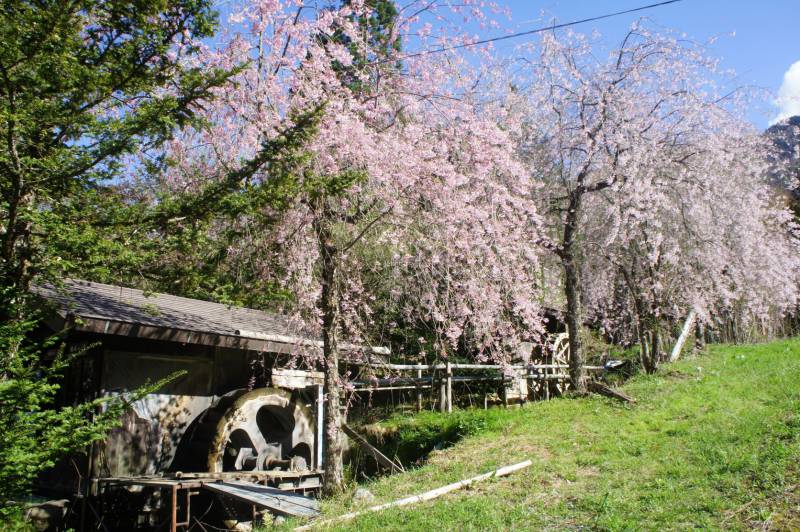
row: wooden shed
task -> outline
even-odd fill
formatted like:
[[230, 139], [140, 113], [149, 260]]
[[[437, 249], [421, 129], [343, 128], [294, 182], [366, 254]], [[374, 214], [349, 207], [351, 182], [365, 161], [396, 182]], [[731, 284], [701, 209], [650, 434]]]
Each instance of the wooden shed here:
[[78, 280], [66, 280], [62, 286], [41, 286], [34, 289], [50, 308], [45, 324], [52, 332], [67, 330], [69, 347], [86, 351], [69, 366], [59, 400], [64, 405], [116, 394], [127, 394], [139, 387], [180, 372], [184, 373], [161, 389], [137, 401], [123, 417], [121, 425], [84, 457], [71, 459], [43, 477], [39, 492], [60, 496], [102, 491], [103, 484], [127, 482], [140, 486], [182, 477], [190, 473], [208, 478], [237, 478], [306, 493], [319, 487], [321, 470], [322, 373], [292, 365], [299, 350], [319, 350], [320, 341], [302, 333], [283, 315], [164, 294], [146, 294], [141, 290]]

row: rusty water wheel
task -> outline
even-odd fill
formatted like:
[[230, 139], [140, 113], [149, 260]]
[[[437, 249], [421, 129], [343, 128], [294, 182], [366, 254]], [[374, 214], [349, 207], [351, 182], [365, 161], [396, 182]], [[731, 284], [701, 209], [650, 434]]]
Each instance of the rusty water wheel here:
[[[221, 397], [215, 405], [207, 410], [193, 434], [195, 448], [205, 449], [205, 470], [212, 473], [279, 470], [301, 471], [310, 469], [315, 446], [314, 418], [310, 408], [288, 390], [272, 388], [263, 388], [250, 391], [236, 390]], [[239, 521], [237, 516], [251, 515], [246, 505], [219, 497], [225, 526], [233, 530], [252, 530], [252, 521]]]
[[[548, 364], [569, 364], [570, 353], [569, 342], [569, 338], [567, 333], [561, 333], [556, 335], [551, 344]], [[552, 382], [551, 390], [554, 389], [559, 394], [564, 394], [570, 387], [570, 380], [557, 380]], [[552, 372], [557, 374], [568, 373], [568, 369], [557, 369]]]
[[255, 471], [278, 469], [297, 471], [309, 469], [315, 444], [314, 418], [310, 409], [287, 390], [271, 388], [264, 388], [247, 392], [236, 398], [217, 421], [215, 436], [211, 441], [207, 462], [208, 472]]

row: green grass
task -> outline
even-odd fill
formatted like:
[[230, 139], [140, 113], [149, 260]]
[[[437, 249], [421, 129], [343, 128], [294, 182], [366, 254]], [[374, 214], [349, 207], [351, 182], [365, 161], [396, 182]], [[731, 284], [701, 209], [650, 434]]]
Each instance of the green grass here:
[[[508, 477], [492, 480], [427, 503], [365, 515], [335, 529], [382, 530], [590, 529], [594, 530], [739, 529], [767, 526], [780, 529], [800, 529], [800, 492], [797, 487], [800, 477], [794, 464], [800, 459], [800, 339], [759, 345], [712, 347], [708, 353], [663, 368], [657, 375], [636, 377], [622, 388], [638, 401], [630, 406], [599, 397], [532, 403], [522, 408], [461, 411], [454, 417], [431, 413], [389, 420], [386, 425], [397, 434], [424, 435], [438, 430], [452, 435], [453, 420], [466, 427], [453, 447], [433, 451], [426, 464], [403, 474], [386, 477], [362, 484], [376, 496], [376, 502], [387, 502], [530, 458], [534, 466]], [[351, 491], [323, 504], [324, 519], [364, 507], [353, 503]]]

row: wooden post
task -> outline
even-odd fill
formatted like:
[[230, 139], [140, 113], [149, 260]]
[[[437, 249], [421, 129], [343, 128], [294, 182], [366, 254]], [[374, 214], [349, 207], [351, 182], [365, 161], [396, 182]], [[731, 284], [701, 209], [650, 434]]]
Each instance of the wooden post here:
[[316, 460], [316, 466], [317, 470], [321, 470], [323, 466], [323, 456], [324, 434], [323, 422], [324, 416], [324, 398], [323, 385], [317, 385], [317, 420], [316, 443], [317, 447]]
[[422, 374], [422, 369], [417, 369], [416, 373], [418, 378], [417, 387], [417, 410], [418, 412], [422, 410], [423, 401], [422, 388], [422, 380], [421, 382]]
[[446, 400], [447, 402], [446, 393], [446, 380], [439, 371], [440, 388], [439, 393], [439, 408], [440, 412], [446, 412]]
[[525, 389], [525, 393], [521, 395], [521, 403], [524, 405], [531, 398], [533, 381], [531, 377], [531, 368], [525, 368], [523, 373], [526, 387]]
[[550, 398], [550, 386], [548, 377], [549, 375], [549, 369], [545, 368], [543, 371], [543, 375], [544, 379], [542, 381], [543, 390], [544, 394], [544, 399], [549, 402]]
[[447, 405], [447, 412], [452, 414], [452, 372], [451, 363], [448, 361], [446, 364], [446, 383]]
[[177, 484], [173, 484], [171, 487], [171, 501], [170, 532], [177, 532]]

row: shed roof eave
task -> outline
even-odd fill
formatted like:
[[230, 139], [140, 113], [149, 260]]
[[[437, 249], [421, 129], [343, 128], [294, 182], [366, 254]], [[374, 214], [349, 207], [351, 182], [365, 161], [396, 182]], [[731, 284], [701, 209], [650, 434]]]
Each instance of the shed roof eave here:
[[[236, 334], [241, 337], [291, 344], [292, 345], [300, 345], [321, 348], [323, 347], [323, 341], [290, 336], [263, 333], [255, 331], [237, 330]], [[344, 343], [339, 346], [346, 351], [353, 351], [365, 348], [374, 354], [381, 355], [391, 355], [390, 348], [383, 346], [360, 346], [348, 343]]]
[[131, 337], [151, 340], [229, 348], [252, 351], [262, 351], [278, 353], [289, 353], [294, 348], [293, 344], [271, 340], [182, 329], [140, 324], [103, 318], [78, 316], [75, 321], [74, 330], [81, 332], [99, 334]]

